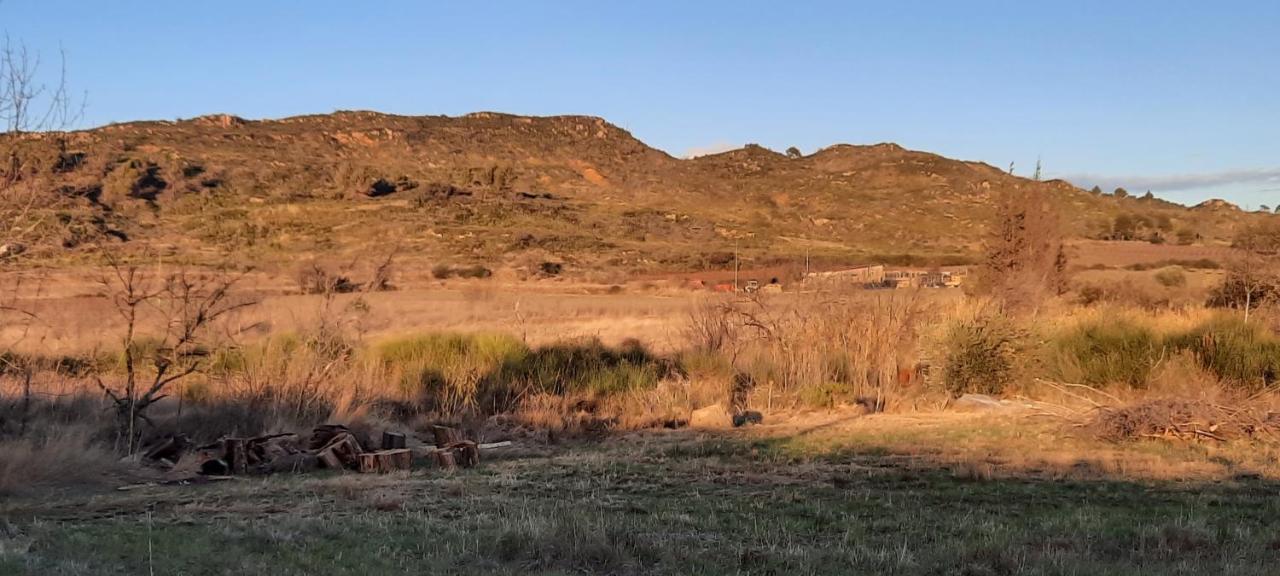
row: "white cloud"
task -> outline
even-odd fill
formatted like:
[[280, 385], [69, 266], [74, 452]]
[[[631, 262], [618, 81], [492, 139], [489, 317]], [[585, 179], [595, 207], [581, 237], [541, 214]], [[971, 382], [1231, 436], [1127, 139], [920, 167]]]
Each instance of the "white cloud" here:
[[693, 158], [730, 151], [741, 147], [741, 145], [733, 144], [721, 141], [704, 146], [700, 146], [691, 148], [686, 151], [684, 157], [687, 158]]
[[1096, 185], [1108, 191], [1118, 187], [1123, 187], [1131, 191], [1139, 190], [1173, 191], [1194, 190], [1255, 183], [1266, 184], [1280, 184], [1280, 168], [1259, 168], [1251, 169], [1155, 176], [1113, 176], [1090, 174], [1073, 174], [1061, 176], [1061, 178], [1084, 188], [1089, 188]]

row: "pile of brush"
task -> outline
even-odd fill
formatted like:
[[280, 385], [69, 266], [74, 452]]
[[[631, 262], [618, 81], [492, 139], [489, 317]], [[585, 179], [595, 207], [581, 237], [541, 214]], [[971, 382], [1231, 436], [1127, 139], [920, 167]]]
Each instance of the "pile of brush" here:
[[1101, 408], [1090, 424], [1099, 437], [1113, 441], [1152, 439], [1206, 441], [1225, 441], [1239, 439], [1280, 441], [1280, 413], [1256, 404], [1246, 403], [1234, 406], [1200, 400], [1162, 398], [1116, 407]]

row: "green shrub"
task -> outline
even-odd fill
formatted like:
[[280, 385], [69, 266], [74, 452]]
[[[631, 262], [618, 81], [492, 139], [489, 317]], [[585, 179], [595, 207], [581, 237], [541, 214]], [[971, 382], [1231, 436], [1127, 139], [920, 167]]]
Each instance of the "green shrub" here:
[[1110, 318], [1081, 324], [1059, 335], [1050, 342], [1047, 368], [1054, 377], [1065, 381], [1096, 386], [1124, 385], [1139, 389], [1147, 387], [1153, 370], [1165, 353], [1165, 346], [1161, 337], [1148, 327], [1123, 318]]
[[674, 365], [654, 357], [637, 342], [629, 342], [616, 349], [606, 347], [596, 339], [583, 343], [563, 343], [537, 348], [525, 356], [506, 363], [489, 381], [490, 386], [496, 393], [505, 389], [564, 395], [575, 393], [605, 395], [634, 390], [651, 388], [673, 371]]
[[1224, 382], [1250, 390], [1259, 390], [1276, 382], [1280, 375], [1280, 339], [1259, 324], [1247, 324], [1237, 317], [1223, 316], [1198, 327], [1177, 339], [1179, 347], [1192, 352], [1201, 366], [1214, 374]]
[[511, 409], [521, 398], [540, 393], [561, 395], [582, 394], [604, 396], [653, 387], [675, 369], [674, 364], [655, 357], [637, 343], [628, 343], [616, 348], [608, 347], [595, 340], [581, 343], [563, 343], [531, 349], [514, 337], [498, 334], [458, 334], [443, 333], [419, 335], [385, 341], [374, 347], [375, 357], [397, 381], [402, 392], [419, 403], [422, 408], [452, 414], [469, 409], [496, 412]]
[[991, 316], [956, 323], [948, 330], [945, 341], [946, 355], [944, 371], [944, 386], [954, 397], [967, 393], [1000, 394], [1015, 380], [1017, 373], [1018, 353], [1021, 334], [1014, 324], [1003, 317]]
[[419, 400], [426, 409], [453, 413], [464, 408], [476, 406], [480, 400], [478, 393], [481, 382], [506, 365], [522, 361], [530, 352], [523, 342], [511, 336], [498, 334], [461, 334], [442, 333], [419, 335], [385, 341], [375, 346], [374, 355], [392, 374], [396, 374], [402, 392]]

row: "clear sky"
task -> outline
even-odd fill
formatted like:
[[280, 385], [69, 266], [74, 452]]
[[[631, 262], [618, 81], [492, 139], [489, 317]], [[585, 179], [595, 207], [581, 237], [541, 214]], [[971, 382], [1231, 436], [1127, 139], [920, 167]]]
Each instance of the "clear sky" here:
[[0, 0], [0, 29], [44, 52], [48, 70], [62, 46], [73, 85], [89, 94], [83, 126], [137, 119], [171, 119], [223, 111], [255, 119], [358, 108], [405, 114], [459, 114], [483, 110], [542, 115], [571, 113], [602, 116], [677, 157], [755, 142], [779, 150], [794, 145], [807, 153], [834, 143], [898, 142], [906, 147], [991, 163], [1027, 176], [1041, 157], [1046, 177], [1066, 177], [1086, 187], [1096, 183], [1190, 203], [1217, 196], [1251, 207], [1280, 204], [1280, 1], [1137, 0], [985, 1], [570, 1], [226, 1], [212, 2]]

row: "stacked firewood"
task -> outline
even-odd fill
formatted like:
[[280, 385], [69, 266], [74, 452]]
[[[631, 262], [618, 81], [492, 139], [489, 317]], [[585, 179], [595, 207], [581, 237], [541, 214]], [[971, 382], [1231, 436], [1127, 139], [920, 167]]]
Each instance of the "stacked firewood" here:
[[[350, 470], [365, 473], [384, 473], [412, 469], [415, 454], [407, 445], [406, 434], [389, 431], [383, 432], [379, 449], [368, 450], [357, 434], [347, 427], [339, 424], [326, 424], [315, 428], [304, 446], [297, 434], [289, 433], [246, 438], [228, 437], [206, 445], [193, 447], [186, 437], [178, 435], [166, 437], [155, 443], [143, 455], [144, 460], [177, 473], [196, 473], [206, 476], [221, 476], [286, 472], [301, 472], [319, 468], [337, 470]], [[436, 445], [425, 447], [423, 454], [440, 469], [448, 470], [478, 466], [481, 445], [462, 437], [457, 429], [436, 425], [431, 431]], [[490, 448], [510, 445], [505, 442], [482, 446]]]

